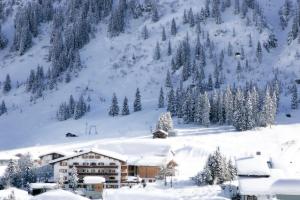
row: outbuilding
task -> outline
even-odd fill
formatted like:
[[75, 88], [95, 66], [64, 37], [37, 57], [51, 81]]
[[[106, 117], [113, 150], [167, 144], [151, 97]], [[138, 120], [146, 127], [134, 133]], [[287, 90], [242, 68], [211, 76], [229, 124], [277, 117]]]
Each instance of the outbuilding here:
[[161, 129], [159, 129], [153, 132], [153, 139], [158, 138], [164, 139], [168, 137], [168, 132], [165, 131]]

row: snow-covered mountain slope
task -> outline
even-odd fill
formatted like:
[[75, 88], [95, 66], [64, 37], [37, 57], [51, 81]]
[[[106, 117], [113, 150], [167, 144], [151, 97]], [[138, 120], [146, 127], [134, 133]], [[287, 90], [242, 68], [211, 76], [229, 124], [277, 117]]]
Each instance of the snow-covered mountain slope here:
[[[43, 66], [45, 72], [51, 65], [48, 59], [50, 44], [51, 22], [42, 23], [39, 27], [39, 35], [33, 39], [33, 45], [21, 56], [9, 49], [13, 42], [14, 28], [13, 20], [14, 14], [10, 15], [2, 24], [2, 31], [8, 40], [8, 46], [0, 52], [0, 81], [4, 81], [8, 73], [12, 80], [12, 90], [6, 94], [0, 93], [0, 100], [5, 100], [9, 113], [0, 116], [0, 149], [42, 144], [50, 144], [69, 141], [64, 134], [70, 132], [77, 134], [81, 137], [71, 140], [91, 140], [96, 138], [142, 136], [148, 135], [159, 115], [164, 109], [157, 109], [159, 90], [164, 84], [167, 70], [171, 70], [171, 56], [167, 56], [168, 39], [172, 42], [173, 51], [174, 53], [178, 44], [188, 33], [191, 42], [194, 46], [197, 37], [196, 30], [188, 25], [182, 23], [183, 11], [193, 8], [194, 13], [199, 12], [205, 5], [205, 1], [193, 0], [165, 0], [157, 2], [160, 16], [159, 22], [152, 22], [150, 14], [146, 14], [142, 17], [126, 22], [125, 32], [116, 37], [111, 38], [107, 36], [107, 18], [100, 22], [96, 27], [94, 35], [90, 40], [80, 51], [81, 60], [84, 67], [79, 73], [77, 77], [73, 77], [71, 82], [58, 84], [57, 89], [44, 91], [43, 97], [30, 102], [31, 93], [26, 92], [25, 84], [31, 69], [35, 69], [39, 65]], [[267, 0], [259, 1], [269, 28], [264, 28], [261, 33], [253, 23], [247, 26], [246, 20], [237, 15], [233, 15], [233, 5], [225, 10], [222, 14], [223, 23], [216, 25], [214, 19], [208, 19], [206, 24], [200, 25], [204, 33], [208, 32], [215, 45], [216, 52], [219, 54], [221, 50], [226, 50], [229, 42], [233, 45], [233, 52], [240, 52], [242, 46], [250, 64], [254, 69], [250, 72], [244, 71], [239, 79], [241, 84], [251, 80], [261, 86], [274, 78], [273, 72], [278, 69], [284, 85], [288, 86], [300, 75], [299, 60], [296, 55], [299, 49], [297, 41], [293, 41], [291, 45], [287, 45], [287, 36], [292, 24], [291, 19], [285, 31], [281, 30], [278, 12], [285, 2], [274, 2]], [[60, 104], [68, 99], [71, 94], [77, 99], [81, 95], [90, 96], [91, 111], [82, 118], [77, 120], [70, 119], [61, 122], [56, 119], [56, 113]], [[119, 97], [119, 106], [126, 95], [129, 99], [129, 103], [132, 114], [128, 116], [109, 117], [108, 111], [114, 91]], [[258, 41], [266, 41], [270, 33], [274, 33], [278, 41], [278, 47], [267, 52], [263, 49], [263, 62], [259, 65], [256, 60], [256, 45]], [[224, 63], [225, 83], [232, 84], [239, 81], [236, 72], [237, 58], [225, 55]], [[143, 111], [133, 113], [132, 108], [136, 87], [141, 89]], [[282, 112], [289, 111], [289, 97], [284, 97], [287, 88], [284, 88], [281, 107]], [[159, 41], [162, 55], [160, 60], [153, 60], [153, 52], [157, 42]], [[178, 32], [176, 36], [171, 36], [170, 31], [172, 18], [176, 20]], [[206, 74], [213, 73], [214, 67], [212, 60], [208, 59], [208, 63], [205, 69]], [[145, 40], [141, 37], [141, 31], [146, 24], [149, 31], [149, 39]], [[178, 84], [181, 74], [178, 70], [172, 77], [174, 84]], [[166, 28], [167, 40], [162, 43], [161, 38], [162, 27]], [[252, 37], [253, 48], [248, 47], [249, 33]], [[98, 134], [94, 134], [96, 126]], [[233, 28], [236, 32], [233, 38]], [[90, 131], [92, 135], [85, 135]], [[17, 10], [17, 5], [12, 8]], [[251, 10], [249, 17], [253, 15]]]

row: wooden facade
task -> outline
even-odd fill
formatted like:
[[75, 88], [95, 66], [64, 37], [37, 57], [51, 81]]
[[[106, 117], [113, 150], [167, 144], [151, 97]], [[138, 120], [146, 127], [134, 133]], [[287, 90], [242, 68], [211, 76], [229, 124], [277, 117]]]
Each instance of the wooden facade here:
[[144, 180], [151, 182], [155, 181], [156, 178], [160, 172], [161, 168], [162, 167], [156, 166], [134, 166], [132, 165], [128, 167], [128, 175], [130, 176], [134, 176], [139, 177]]

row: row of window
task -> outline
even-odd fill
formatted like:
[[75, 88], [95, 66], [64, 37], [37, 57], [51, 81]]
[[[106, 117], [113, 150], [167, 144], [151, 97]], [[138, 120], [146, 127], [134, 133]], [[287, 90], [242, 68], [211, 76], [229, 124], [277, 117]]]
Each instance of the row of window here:
[[116, 173], [116, 170], [110, 170], [112, 169], [107, 170], [101, 169], [86, 169], [82, 168], [84, 169], [78, 169], [78, 173]]
[[[97, 163], [95, 162], [88, 163], [90, 162], [83, 162], [82, 165], [85, 166], [103, 166], [106, 164], [102, 162]], [[66, 166], [69, 164], [66, 162], [60, 162], [60, 166]], [[116, 163], [111, 162], [110, 164], [109, 162], [109, 166], [116, 166]], [[74, 162], [73, 165], [76, 166], [80, 165], [80, 163], [76, 162]]]

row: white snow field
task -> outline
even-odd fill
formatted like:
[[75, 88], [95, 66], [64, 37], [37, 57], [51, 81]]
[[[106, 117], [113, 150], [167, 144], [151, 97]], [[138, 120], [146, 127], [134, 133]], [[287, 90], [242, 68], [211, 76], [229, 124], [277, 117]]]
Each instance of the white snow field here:
[[272, 159], [275, 168], [281, 169], [287, 178], [300, 178], [300, 159], [299, 155], [300, 151], [300, 124], [283, 124], [275, 125], [270, 128], [266, 128], [244, 132], [237, 132], [231, 127], [218, 127], [202, 128], [183, 125], [177, 125], [178, 136], [165, 139], [153, 139], [149, 136], [141, 137], [115, 138], [111, 138], [89, 141], [65, 143], [53, 145], [38, 146], [14, 150], [2, 151], [0, 155], [14, 155], [18, 153], [30, 153], [34, 157], [50, 151], [54, 149], [61, 152], [70, 152], [81, 149], [91, 149], [98, 148], [113, 151], [128, 156], [128, 160], [134, 160], [141, 157], [157, 159], [162, 156], [166, 156], [170, 150], [175, 153], [174, 159], [179, 164], [177, 174], [173, 181], [175, 188], [166, 187], [160, 182], [148, 184], [146, 188], [137, 187], [130, 188], [125, 188], [118, 190], [107, 190], [105, 193], [105, 198], [111, 200], [126, 199], [179, 199], [183, 200], [192, 199], [227, 199], [228, 195], [218, 186], [209, 186], [199, 187], [194, 185], [190, 178], [202, 169], [209, 153], [220, 147], [221, 152], [229, 158], [235, 159], [239, 157], [255, 155], [257, 151], [261, 152], [262, 156]]
[[[174, 180], [174, 188], [166, 187], [160, 182], [148, 184], [146, 188], [123, 188], [119, 190], [106, 190], [104, 195], [107, 200], [133, 200], [137, 199], [174, 200], [217, 200], [228, 199], [228, 195], [218, 186], [196, 187], [190, 179], [202, 169], [209, 154], [219, 147], [222, 153], [233, 160], [238, 157], [254, 155], [259, 151], [266, 157], [271, 157], [275, 167], [282, 170], [286, 178], [300, 178], [300, 111], [290, 111], [290, 94], [287, 87], [300, 77], [300, 45], [295, 40], [287, 46], [287, 35], [292, 26], [292, 19], [284, 31], [280, 28], [278, 11], [285, 1], [259, 0], [269, 26], [260, 33], [254, 25], [246, 26], [246, 20], [233, 14], [233, 5], [222, 14], [223, 23], [217, 26], [212, 18], [201, 28], [208, 32], [218, 50], [226, 49], [229, 41], [233, 44], [235, 53], [243, 47], [250, 63], [254, 69], [251, 73], [243, 72], [239, 85], [251, 80], [262, 87], [273, 78], [273, 71], [279, 69], [283, 87], [279, 112], [273, 127], [259, 128], [251, 131], [237, 132], [230, 126], [211, 126], [207, 128], [195, 125], [182, 125], [178, 119], [174, 118], [175, 128], [178, 132], [178, 136], [165, 139], [152, 139], [152, 133], [159, 115], [167, 109], [157, 109], [159, 90], [164, 84], [166, 72], [171, 68], [170, 59], [167, 55], [167, 40], [171, 40], [174, 52], [179, 42], [189, 33], [190, 42], [194, 44], [196, 37], [195, 30], [182, 23], [183, 10], [193, 8], [194, 14], [203, 7], [205, 1], [193, 0], [159, 0], [160, 20], [154, 24], [149, 16], [133, 20], [126, 26], [126, 32], [115, 38], [107, 37], [107, 26], [102, 23], [96, 26], [97, 31], [91, 41], [79, 51], [84, 68], [70, 83], [59, 83], [57, 89], [45, 91], [44, 97], [30, 102], [30, 94], [25, 91], [25, 83], [31, 69], [36, 69], [37, 65], [43, 65], [45, 72], [51, 65], [47, 60], [50, 42], [51, 24], [43, 23], [39, 28], [39, 35], [34, 39], [32, 47], [22, 56], [10, 51], [14, 33], [13, 16], [9, 17], [2, 26], [2, 31], [9, 41], [8, 47], [0, 51], [0, 83], [5, 79], [6, 73], [11, 75], [13, 89], [7, 94], [0, 93], [0, 101], [5, 100], [9, 113], [0, 116], [0, 157], [13, 156], [19, 153], [30, 153], [34, 158], [54, 150], [69, 154], [77, 150], [100, 149], [113, 151], [128, 157], [128, 162], [146, 162], [149, 157], [149, 162], [160, 161], [172, 151], [175, 155], [174, 159], [179, 164], [177, 174]], [[61, 103], [68, 100], [71, 94], [76, 99], [81, 95], [91, 98], [91, 111], [82, 118], [77, 120], [71, 119], [61, 122], [56, 119], [56, 112]], [[278, 47], [267, 52], [263, 49], [263, 62], [258, 65], [256, 61], [255, 48], [248, 48], [248, 34], [252, 35], [253, 47], [260, 41], [265, 41], [272, 30], [278, 40]], [[129, 99], [131, 115], [127, 116], [109, 117], [108, 112], [113, 92], [117, 94], [120, 107], [125, 96]], [[224, 68], [226, 79], [224, 84], [231, 84], [237, 80], [236, 69], [237, 58], [225, 55]], [[36, 200], [69, 199], [86, 199], [63, 191], [54, 191], [32, 198]], [[6, 198], [14, 190], [17, 200], [27, 200], [31, 198], [26, 192], [15, 189], [8, 189], [0, 191], [0, 200]], [[132, 112], [135, 91], [138, 86], [141, 90], [143, 111]], [[153, 60], [153, 50], [158, 40], [162, 51], [162, 59], [158, 61]], [[176, 19], [178, 33], [175, 37], [169, 34], [172, 17]], [[146, 24], [151, 36], [146, 40], [141, 39], [141, 30]], [[205, 74], [213, 73], [214, 65], [208, 58]], [[161, 42], [161, 32], [164, 25], [168, 34], [166, 42]], [[178, 70], [173, 76], [174, 85], [178, 85], [181, 74]], [[67, 132], [77, 134], [78, 138], [65, 138]], [[236, 37], [231, 36], [235, 27]], [[291, 114], [291, 118], [286, 117], [287, 112]], [[0, 174], [5, 170], [1, 167]], [[17, 88], [17, 82], [22, 85]]]
[[[159, 2], [159, 8], [162, 12], [159, 22], [153, 23], [150, 18], [145, 17], [133, 20], [127, 25], [125, 33], [115, 38], [108, 38], [106, 27], [103, 23], [98, 24], [95, 36], [80, 52], [82, 62], [85, 67], [69, 84], [59, 84], [56, 90], [44, 92], [44, 97], [32, 102], [30, 100], [30, 94], [25, 92], [25, 85], [16, 88], [17, 82], [20, 84], [25, 83], [31, 69], [36, 69], [37, 65], [42, 65], [46, 71], [50, 66], [47, 57], [49, 49], [49, 34], [51, 30], [51, 24], [45, 23], [40, 26], [38, 38], [34, 38], [33, 45], [23, 56], [19, 56], [15, 53], [10, 51], [9, 47], [12, 43], [14, 30], [13, 23], [13, 16], [9, 17], [2, 27], [2, 31], [9, 40], [9, 46], [0, 52], [0, 82], [5, 79], [6, 74], [10, 74], [12, 80], [13, 90], [8, 94], [0, 93], [0, 100], [5, 100], [8, 108], [8, 114], [0, 117], [0, 150], [44, 144], [54, 144], [58, 142], [70, 142], [63, 135], [68, 132], [79, 134], [79, 138], [70, 140], [90, 140], [115, 137], [143, 136], [149, 133], [150, 127], [153, 127], [159, 115], [164, 109], [156, 111], [159, 92], [159, 88], [164, 85], [165, 74], [170, 67], [170, 57], [166, 56], [167, 42], [161, 42], [162, 59], [158, 61], [153, 60], [153, 52], [156, 42], [161, 40], [162, 25], [166, 27], [168, 40], [169, 38], [172, 42], [174, 52], [178, 42], [184, 38], [188, 32], [192, 44], [196, 38], [195, 30], [189, 28], [189, 25], [182, 24], [182, 18], [183, 10], [192, 7], [196, 14], [203, 6], [205, 1], [191, 0], [165, 0]], [[253, 25], [247, 26], [244, 19], [232, 14], [234, 8], [227, 9], [222, 15], [224, 23], [217, 25], [211, 18], [202, 26], [203, 30], [208, 31], [218, 49], [226, 49], [229, 40], [234, 46], [234, 51], [239, 51], [243, 45], [250, 65], [256, 66], [255, 53], [252, 48], [248, 48], [248, 33], [252, 35], [253, 45], [266, 39], [272, 29], [278, 39], [279, 47], [269, 53], [264, 51], [263, 63], [250, 73], [244, 73], [240, 82], [242, 84], [249, 80], [262, 85], [273, 78], [272, 73], [275, 68], [280, 68], [283, 84], [287, 86], [300, 74], [299, 66], [300, 62], [295, 56], [299, 49], [298, 41], [293, 41], [291, 45], [286, 45], [286, 36], [291, 24], [283, 32], [279, 24], [278, 10], [284, 4], [267, 0], [259, 1], [270, 27], [261, 33]], [[56, 113], [59, 105], [68, 99], [71, 94], [77, 99], [81, 94], [91, 97], [91, 112], [79, 120], [70, 119], [62, 122], [56, 121]], [[128, 96], [131, 113], [135, 91], [138, 86], [141, 90], [143, 111], [138, 113], [133, 113], [126, 117], [117, 117], [113, 118], [108, 116], [108, 110], [112, 94], [116, 91], [120, 106], [124, 97]], [[236, 78], [235, 70], [237, 62], [234, 57], [225, 56], [224, 65], [226, 78], [225, 83], [231, 84]], [[289, 94], [284, 91], [280, 108], [281, 113], [289, 112]], [[175, 37], [171, 37], [169, 33], [172, 18], [177, 19], [178, 33]], [[150, 33], [149, 39], [143, 40], [140, 33], [145, 24], [148, 28]], [[205, 70], [206, 74], [213, 72], [213, 63], [209, 59]], [[181, 75], [178, 71], [173, 78], [173, 82], [177, 85]], [[92, 135], [86, 137], [85, 133], [91, 128]], [[95, 125], [99, 134], [93, 136], [94, 130]], [[232, 31], [235, 27], [236, 37], [232, 37]]]

